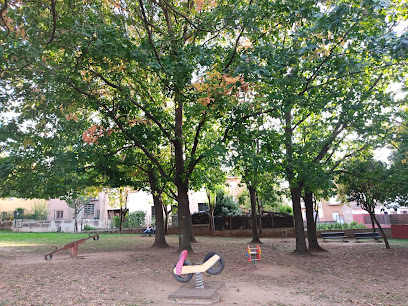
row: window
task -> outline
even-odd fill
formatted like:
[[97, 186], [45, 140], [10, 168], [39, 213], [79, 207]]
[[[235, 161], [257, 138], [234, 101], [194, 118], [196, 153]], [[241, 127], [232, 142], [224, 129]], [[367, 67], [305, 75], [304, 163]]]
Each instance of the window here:
[[95, 212], [95, 204], [91, 203], [92, 204], [86, 204], [84, 210], [84, 214], [87, 215], [93, 215]]
[[155, 215], [155, 207], [153, 206], [151, 206], [151, 214], [153, 218]]
[[340, 221], [340, 217], [339, 212], [334, 212], [332, 213], [333, 221], [339, 222]]
[[199, 212], [205, 212], [209, 211], [209, 208], [207, 204], [205, 203], [198, 203], [198, 208]]
[[56, 211], [56, 219], [63, 219], [63, 211]]

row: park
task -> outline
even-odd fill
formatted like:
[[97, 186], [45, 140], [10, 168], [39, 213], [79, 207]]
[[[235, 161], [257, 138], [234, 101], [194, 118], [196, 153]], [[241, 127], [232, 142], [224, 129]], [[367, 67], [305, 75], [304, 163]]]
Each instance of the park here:
[[[408, 270], [408, 240], [391, 239], [392, 250], [385, 249], [381, 242], [328, 242], [323, 244], [328, 252], [307, 256], [296, 255], [292, 252], [295, 242], [293, 238], [262, 238], [262, 260], [253, 265], [245, 258], [245, 250], [249, 240], [244, 238], [228, 238], [198, 237], [199, 243], [194, 244], [194, 253], [189, 253], [188, 258], [191, 262], [199, 262], [210, 249], [219, 252], [225, 259], [225, 270], [218, 275], [204, 275], [204, 286], [215, 281], [224, 281], [224, 286], [217, 291], [216, 299], [210, 301], [217, 305], [406, 305], [408, 293], [405, 283]], [[173, 247], [164, 249], [151, 249], [154, 238], [128, 234], [101, 234], [99, 241], [90, 240], [80, 245], [77, 259], [70, 258], [69, 251], [58, 253], [50, 261], [44, 260], [44, 254], [52, 250], [51, 245], [61, 245], [76, 239], [86, 237], [86, 234], [26, 233], [0, 232], [0, 270], [1, 274], [0, 291], [0, 305], [54, 305], [63, 303], [67, 305], [160, 305], [205, 303], [205, 300], [171, 300], [167, 298], [182, 285], [173, 278], [171, 272], [178, 259], [177, 236], [168, 236], [167, 241]]]
[[276, 305], [407, 305], [408, 173], [408, 7], [405, 0], [336, 0], [326, 1], [298, 0], [275, 1], [265, 0], [44, 0], [38, 1], [0, 0], [0, 304], [58, 304], [120, 305], [198, 303], [192, 300], [183, 301], [173, 295], [186, 275], [197, 283], [220, 284], [214, 303]]

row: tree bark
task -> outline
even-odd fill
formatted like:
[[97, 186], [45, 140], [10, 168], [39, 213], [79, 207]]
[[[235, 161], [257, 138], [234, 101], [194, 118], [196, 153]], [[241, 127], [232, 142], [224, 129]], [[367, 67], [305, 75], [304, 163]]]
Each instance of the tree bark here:
[[313, 195], [311, 191], [307, 190], [307, 188], [304, 188], [305, 192], [305, 196], [304, 198], [306, 211], [307, 229], [309, 251], [314, 252], [323, 252], [327, 251], [323, 249], [319, 244], [317, 239], [316, 226], [315, 220], [313, 215], [314, 211]]
[[390, 249], [390, 246], [387, 238], [385, 234], [383, 229], [375, 216], [375, 214], [371, 214], [370, 212], [370, 216], [375, 223], [377, 224], [378, 228], [379, 229], [384, 240], [384, 241], [386, 248], [386, 249]]
[[157, 187], [157, 179], [152, 169], [148, 174], [149, 178], [149, 182], [153, 198], [154, 208], [155, 206], [156, 222], [155, 241], [152, 247], [155, 248], [166, 248], [171, 247], [167, 243], [165, 237], [165, 225], [164, 220], [162, 196], [160, 191]]
[[193, 235], [191, 218], [189, 209], [188, 188], [188, 178], [186, 177], [184, 156], [183, 139], [183, 102], [180, 94], [176, 90], [175, 97], [176, 108], [175, 111], [175, 138], [174, 142], [175, 156], [175, 184], [177, 188], [178, 214], [179, 238], [179, 251], [185, 250], [192, 251], [191, 240]]
[[301, 193], [302, 187], [299, 182], [296, 181], [294, 170], [293, 143], [292, 113], [291, 115], [292, 105], [287, 103], [287, 107], [285, 111], [285, 130], [284, 132], [286, 153], [285, 151], [286, 159], [286, 165], [285, 170], [287, 178], [289, 182], [290, 189], [295, 223], [296, 243], [296, 248], [294, 251], [295, 253], [304, 254], [309, 254], [306, 244], [305, 238], [304, 227], [301, 209]]
[[260, 239], [259, 238], [257, 222], [257, 211], [256, 206], [257, 208], [256, 197], [256, 190], [253, 186], [249, 185], [248, 184], [248, 189], [250, 194], [251, 208], [251, 213], [252, 233], [252, 239], [251, 243], [261, 243]]
[[262, 237], [262, 205], [260, 203], [258, 195], [256, 193], [256, 200], [258, 211], [258, 228], [259, 236]]
[[295, 187], [290, 187], [294, 216], [295, 225], [296, 241], [296, 248], [293, 253], [305, 254], [309, 254], [306, 244], [305, 237], [303, 220], [301, 208], [301, 189], [300, 185]]
[[209, 223], [211, 236], [214, 237], [215, 235], [215, 228], [214, 215], [214, 211], [216, 203], [216, 198], [212, 199], [209, 191], [207, 189], [206, 195], [207, 193], [207, 197], [209, 204]]

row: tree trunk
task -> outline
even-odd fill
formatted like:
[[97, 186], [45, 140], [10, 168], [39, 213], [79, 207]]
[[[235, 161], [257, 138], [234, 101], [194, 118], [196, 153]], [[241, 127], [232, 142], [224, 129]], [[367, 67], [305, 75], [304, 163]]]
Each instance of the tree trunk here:
[[256, 190], [253, 186], [249, 185], [248, 184], [248, 189], [250, 194], [251, 208], [251, 213], [252, 233], [252, 239], [251, 243], [261, 243], [260, 239], [259, 238], [257, 222], [256, 195]]
[[155, 209], [156, 218], [156, 222], [155, 241], [152, 247], [155, 248], [168, 248], [169, 246], [166, 241], [165, 236], [165, 228], [163, 210], [163, 204], [160, 190], [157, 187], [157, 179], [152, 169], [148, 174], [149, 178], [149, 182], [151, 190], [153, 197], [153, 201]]
[[178, 192], [178, 216], [179, 238], [179, 251], [185, 250], [192, 251], [191, 240], [192, 228], [191, 230], [189, 219], [191, 220], [189, 209], [189, 203], [187, 191], [187, 187], [183, 185], [177, 186]]
[[375, 225], [375, 220], [374, 222], [375, 216], [374, 217], [375, 212], [373, 208], [372, 210], [370, 209], [369, 213], [371, 221], [372, 227], [373, 232], [376, 232]]
[[181, 95], [176, 91], [175, 96], [176, 109], [175, 110], [175, 138], [174, 142], [175, 156], [175, 184], [177, 188], [178, 213], [179, 237], [179, 251], [185, 250], [192, 251], [191, 240], [193, 235], [191, 218], [189, 209], [188, 186], [188, 180], [185, 170], [183, 142], [183, 104]]
[[314, 213], [313, 193], [306, 189], [308, 188], [304, 188], [305, 192], [305, 199], [304, 197], [306, 211], [307, 229], [309, 251], [316, 252], [325, 252], [325, 251], [319, 244], [317, 239], [316, 226], [316, 225], [313, 213]]
[[386, 248], [386, 249], [390, 249], [390, 246], [387, 238], [380, 224], [375, 216], [375, 214], [371, 214], [370, 212], [370, 216], [374, 221], [377, 225], [379, 230], [380, 230], [382, 238], [383, 237]]
[[121, 206], [120, 208], [120, 220], [119, 231], [122, 232], [122, 228], [123, 216], [123, 210]]
[[258, 224], [259, 236], [262, 237], [262, 205], [260, 203], [258, 195], [256, 193], [256, 200], [258, 211]]
[[289, 182], [292, 202], [294, 217], [295, 224], [296, 242], [296, 248], [294, 251], [295, 253], [304, 254], [309, 254], [309, 252], [306, 245], [303, 221], [301, 207], [301, 193], [302, 187], [299, 182], [296, 182], [294, 166], [293, 147], [293, 139], [292, 117], [291, 112], [293, 107], [290, 102], [286, 105], [285, 114], [285, 131], [284, 131], [286, 155], [286, 165], [285, 170], [287, 178]]
[[165, 217], [165, 222], [164, 229], [166, 235], [168, 231], [168, 223], [169, 215], [170, 211], [167, 210], [167, 205], [162, 205], [163, 210]]
[[214, 212], [216, 201], [216, 199], [211, 199], [211, 196], [209, 191], [207, 190], [206, 194], [207, 194], [208, 203], [209, 207], [209, 224], [211, 236], [214, 237], [215, 235], [215, 227], [214, 216]]
[[296, 241], [296, 248], [294, 251], [295, 253], [304, 254], [309, 254], [309, 252], [306, 245], [303, 221], [301, 207], [301, 187], [297, 186], [298, 187], [290, 187], [294, 216], [295, 225]]

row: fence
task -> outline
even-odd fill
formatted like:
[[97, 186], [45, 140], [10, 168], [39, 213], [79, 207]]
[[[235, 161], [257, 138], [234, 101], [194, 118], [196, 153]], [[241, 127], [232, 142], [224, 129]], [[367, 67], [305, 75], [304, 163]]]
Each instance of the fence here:
[[[251, 215], [246, 215], [228, 216], [225, 215], [221, 216], [214, 216], [215, 230], [226, 230], [249, 229], [253, 228], [252, 227]], [[265, 213], [261, 218], [262, 228], [282, 228], [293, 227], [294, 225], [293, 217], [289, 215], [282, 213]], [[209, 217], [208, 213], [200, 213], [192, 215], [192, 224], [209, 224]]]

